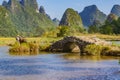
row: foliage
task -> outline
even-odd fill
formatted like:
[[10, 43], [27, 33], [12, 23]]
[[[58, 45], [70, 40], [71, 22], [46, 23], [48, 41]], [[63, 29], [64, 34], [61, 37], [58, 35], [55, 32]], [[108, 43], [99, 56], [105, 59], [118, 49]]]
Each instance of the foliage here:
[[115, 20], [111, 23], [113, 28], [113, 32], [116, 34], [120, 34], [120, 19], [119, 17], [117, 21]]
[[111, 25], [105, 25], [101, 27], [100, 28], [100, 33], [105, 34], [109, 34], [109, 35], [113, 34], [113, 27], [112, 29]]
[[52, 37], [50, 38], [54, 37], [57, 37], [57, 33], [60, 31], [57, 29], [53, 29], [55, 30], [47, 31], [40, 37]]
[[38, 45], [35, 43], [21, 43], [20, 45], [20, 43], [16, 41], [14, 45], [8, 50], [11, 52], [19, 52], [23, 53], [28, 52], [37, 52], [39, 49]]
[[105, 34], [120, 34], [120, 18], [117, 19], [119, 20], [114, 20], [111, 22], [106, 22], [105, 25], [101, 26], [100, 29], [100, 33]]
[[57, 33], [57, 37], [63, 37], [69, 35], [70, 31], [70, 30], [68, 26], [62, 26], [58, 27], [59, 32]]
[[77, 12], [73, 9], [72, 8], [68, 8], [63, 15], [62, 19], [61, 20], [59, 25], [66, 28], [67, 25], [68, 27], [69, 28], [71, 33], [79, 32], [83, 32], [83, 26], [81, 18]]
[[90, 26], [88, 30], [89, 33], [98, 33], [99, 32], [99, 28], [96, 26]]
[[20, 12], [21, 10], [21, 12], [15, 14], [11, 14], [11, 18], [14, 23], [19, 31], [19, 35], [30, 36], [39, 36], [43, 34], [44, 32], [49, 31], [53, 29], [54, 29], [55, 26], [54, 25], [52, 21], [47, 18], [48, 17], [40, 13], [35, 13], [37, 12], [33, 9], [29, 9], [28, 7], [23, 9], [21, 8]]
[[105, 53], [107, 53], [110, 49], [110, 47], [106, 46], [99, 45], [91, 44], [92, 45], [87, 45], [84, 50], [88, 55], [97, 55], [95, 56], [101, 55], [105, 55]]
[[0, 6], [0, 36], [8, 37], [11, 36], [15, 36], [17, 34], [17, 30], [15, 26], [11, 20], [9, 14], [10, 14], [4, 7]]
[[28, 44], [24, 43], [20, 44], [19, 42], [15, 42], [15, 44], [8, 50], [11, 52], [22, 52], [20, 53], [25, 52], [29, 52], [30, 51], [29, 48]]
[[45, 15], [38, 12], [40, 11], [35, 10], [37, 9], [37, 1], [35, 0], [26, 0], [28, 1], [23, 3], [16, 0], [9, 0], [9, 2], [4, 6], [0, 6], [0, 36], [4, 36], [6, 37], [11, 36], [15, 36], [19, 34], [19, 35], [28, 36], [41, 36], [44, 32], [53, 30], [55, 27], [54, 23]]

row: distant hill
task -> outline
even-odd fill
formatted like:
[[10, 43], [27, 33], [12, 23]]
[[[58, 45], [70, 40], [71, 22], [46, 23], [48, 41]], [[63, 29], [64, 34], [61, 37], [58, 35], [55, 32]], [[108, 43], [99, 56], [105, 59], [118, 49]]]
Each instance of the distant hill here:
[[110, 23], [114, 20], [118, 20], [119, 17], [117, 15], [110, 13], [112, 14], [109, 14], [106, 21]]
[[15, 35], [20, 34], [18, 35], [31, 36], [39, 36], [46, 31], [48, 31], [54, 28], [55, 26], [53, 22], [51, 22], [53, 21], [49, 19], [48, 16], [41, 13], [38, 8], [37, 1], [35, 0], [19, 0], [21, 1], [15, 0], [9, 0], [8, 2], [4, 1], [2, 5], [2, 6], [6, 7], [4, 9], [6, 8], [6, 11], [10, 13], [8, 14], [11, 22], [15, 27], [12, 27], [16, 29], [17, 29], [18, 33]]
[[88, 26], [86, 27], [93, 25], [94, 22], [97, 21], [98, 21], [102, 24], [103, 24], [107, 17], [104, 13], [99, 10], [96, 5], [91, 5], [86, 7], [85, 7], [83, 11], [80, 13], [78, 14], [81, 16], [84, 26]]
[[[109, 15], [108, 16], [98, 9], [96, 5], [92, 5], [85, 7], [83, 11], [79, 13], [73, 9], [71, 8], [66, 9], [66, 10], [63, 15], [61, 20], [60, 21], [56, 18], [55, 18], [52, 20], [51, 18], [46, 12], [43, 6], [40, 6], [40, 8], [38, 8], [38, 5], [36, 0], [7, 0], [9, 1], [4, 0], [1, 6], [0, 7], [0, 37], [4, 36], [4, 37], [20, 35], [29, 37], [34, 36], [40, 36], [45, 32], [50, 31], [56, 29], [56, 26], [61, 26], [63, 29], [66, 28], [66, 31], [68, 27], [71, 31], [71, 33], [77, 31], [81, 32], [84, 30], [85, 26], [87, 30], [89, 26], [93, 26], [93, 25], [97, 26], [101, 26], [107, 22], [113, 22], [114, 20], [118, 20], [119, 23], [118, 17], [120, 17], [120, 5], [114, 5]], [[67, 28], [66, 27], [67, 25]]]
[[79, 29], [83, 29], [83, 26], [81, 18], [78, 13], [79, 12], [77, 12], [73, 9], [72, 8], [68, 8], [63, 15], [62, 19], [61, 20], [59, 25], [62, 26], [67, 26], [71, 27], [74, 31], [74, 29], [79, 31]]
[[51, 21], [55, 22], [53, 23], [58, 26], [60, 21], [58, 20], [60, 19], [55, 18]]
[[120, 17], [120, 5], [114, 5], [111, 11], [111, 14], [115, 14], [115, 15]]

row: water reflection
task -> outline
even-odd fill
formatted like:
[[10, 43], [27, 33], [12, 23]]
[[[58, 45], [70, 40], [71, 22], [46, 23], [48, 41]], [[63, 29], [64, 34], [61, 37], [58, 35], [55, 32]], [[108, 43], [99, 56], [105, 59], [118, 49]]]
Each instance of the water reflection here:
[[119, 65], [120, 63], [120, 58], [119, 60]]
[[20, 53], [16, 52], [10, 52], [9, 54], [12, 56], [32, 56], [39, 55], [39, 52], [23, 52], [25, 53], [18, 52]]
[[113, 60], [120, 59], [120, 57], [108, 56], [80, 56], [80, 54], [78, 53], [66, 53], [60, 56], [64, 58], [64, 59], [73, 60], [91, 60], [97, 62], [95, 61], [107, 60], [111, 60], [112, 59]]

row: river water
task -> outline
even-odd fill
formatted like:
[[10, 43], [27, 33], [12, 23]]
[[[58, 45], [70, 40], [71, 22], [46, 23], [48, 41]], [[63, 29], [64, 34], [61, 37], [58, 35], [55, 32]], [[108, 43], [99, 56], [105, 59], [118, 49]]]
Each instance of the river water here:
[[113, 44], [120, 45], [120, 41], [111, 41]]
[[2, 47], [0, 47], [0, 80], [120, 80], [120, 61], [119, 63], [120, 57], [108, 57], [102, 56], [104, 57], [88, 56], [80, 56], [79, 53], [48, 53], [40, 52], [40, 54], [36, 55], [28, 56], [10, 55], [8, 52], [8, 47], [4, 46]]

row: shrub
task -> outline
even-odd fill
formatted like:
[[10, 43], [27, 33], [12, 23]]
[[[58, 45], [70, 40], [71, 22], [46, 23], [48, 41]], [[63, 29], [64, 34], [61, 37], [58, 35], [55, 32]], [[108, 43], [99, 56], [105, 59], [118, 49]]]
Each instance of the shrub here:
[[92, 44], [91, 45], [87, 45], [84, 50], [88, 55], [93, 55], [97, 56], [98, 55], [106, 55], [107, 52], [109, 52], [110, 48], [109, 46], [105, 46]]
[[70, 27], [66, 26], [60, 26], [59, 28], [58, 26], [59, 33], [57, 33], [57, 37], [63, 37], [68, 35], [70, 30], [69, 31]]
[[15, 44], [8, 50], [11, 52], [29, 52], [30, 50], [29, 49], [29, 45], [26, 43], [22, 43], [20, 44], [19, 42], [15, 42]]
[[39, 48], [38, 44], [36, 43], [30, 42], [32, 43], [29, 43], [30, 52], [38, 52]]
[[20, 52], [18, 53], [22, 52], [20, 53], [33, 52], [38, 52], [39, 48], [37, 44], [38, 43], [22, 43], [20, 44], [19, 42], [15, 42], [15, 43], [9, 50], [9, 52]]

